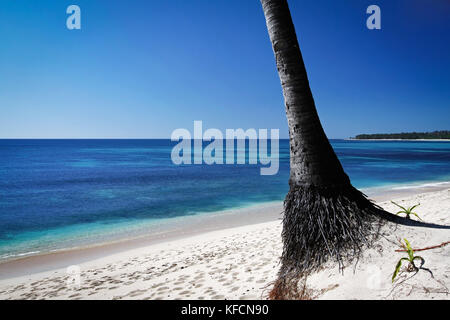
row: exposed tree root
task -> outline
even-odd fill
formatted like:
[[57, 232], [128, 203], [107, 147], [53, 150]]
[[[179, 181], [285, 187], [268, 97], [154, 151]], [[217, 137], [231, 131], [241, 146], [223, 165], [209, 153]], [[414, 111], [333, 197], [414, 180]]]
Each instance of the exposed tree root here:
[[295, 276], [297, 277], [290, 277], [287, 276], [283, 277], [279, 277], [275, 282], [272, 289], [269, 294], [269, 300], [313, 300], [313, 291], [307, 287], [306, 283], [307, 277]]
[[336, 260], [342, 272], [344, 266], [344, 262], [358, 259], [364, 246], [369, 246], [378, 236], [383, 221], [383, 217], [379, 214], [382, 210], [368, 199], [358, 190], [349, 184], [345, 186], [329, 188], [320, 188], [313, 186], [302, 186], [292, 187], [286, 197], [284, 204], [283, 230], [282, 234], [283, 250], [278, 278], [269, 296], [272, 299], [299, 299], [307, 297], [306, 286], [302, 289], [301, 281], [305, 280], [308, 274], [318, 270], [323, 264], [331, 259]]

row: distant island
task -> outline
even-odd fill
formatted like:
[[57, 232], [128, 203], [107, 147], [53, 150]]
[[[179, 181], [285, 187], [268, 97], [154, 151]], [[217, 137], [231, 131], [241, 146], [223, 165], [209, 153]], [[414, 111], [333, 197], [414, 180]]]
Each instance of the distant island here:
[[388, 133], [366, 134], [361, 134], [357, 135], [353, 138], [349, 139], [363, 140], [374, 139], [386, 140], [384, 139], [407, 140], [426, 140], [430, 139], [437, 140], [446, 140], [450, 139], [450, 131], [444, 131], [422, 132], [414, 132], [392, 133]]

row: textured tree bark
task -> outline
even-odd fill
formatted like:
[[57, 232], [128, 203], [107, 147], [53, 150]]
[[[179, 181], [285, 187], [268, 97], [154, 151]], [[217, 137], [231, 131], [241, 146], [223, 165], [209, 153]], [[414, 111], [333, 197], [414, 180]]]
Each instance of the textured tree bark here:
[[290, 185], [309, 185], [324, 186], [348, 184], [349, 180], [343, 169], [326, 136], [319, 119], [309, 84], [305, 67], [287, 2], [274, 0], [261, 0], [269, 34], [275, 56], [278, 72], [282, 86], [289, 129], [290, 139], [290, 163], [291, 167], [290, 180]]
[[290, 145], [290, 189], [284, 202], [283, 230], [282, 234], [283, 246], [279, 276], [269, 296], [274, 299], [302, 298], [298, 285], [300, 279], [304, 279], [311, 272], [318, 269], [330, 258], [335, 258], [341, 269], [345, 262], [358, 257], [363, 246], [368, 244], [378, 236], [373, 231], [374, 221], [381, 221], [377, 215], [379, 209], [373, 204], [359, 191], [352, 186], [329, 142], [321, 125], [310, 88], [305, 67], [287, 2], [287, 0], [261, 0], [285, 101], [285, 109], [289, 127]]

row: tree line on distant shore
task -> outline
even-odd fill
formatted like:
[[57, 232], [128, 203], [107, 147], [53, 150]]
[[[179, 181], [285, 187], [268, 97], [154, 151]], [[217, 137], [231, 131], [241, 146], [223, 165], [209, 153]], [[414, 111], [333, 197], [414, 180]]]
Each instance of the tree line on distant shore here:
[[450, 131], [445, 130], [445, 131], [421, 132], [394, 133], [372, 134], [360, 134], [355, 136], [354, 139], [450, 139]]

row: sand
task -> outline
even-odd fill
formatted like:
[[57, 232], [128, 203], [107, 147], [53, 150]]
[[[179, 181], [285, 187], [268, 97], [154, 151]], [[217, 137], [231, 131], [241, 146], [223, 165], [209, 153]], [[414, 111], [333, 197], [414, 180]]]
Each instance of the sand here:
[[[55, 267], [43, 272], [38, 272], [30, 266], [30, 261], [37, 263], [43, 259], [51, 260], [51, 256], [38, 260], [14, 261], [16, 268], [22, 263], [32, 271], [28, 272], [26, 267], [22, 268], [22, 275], [3, 278], [0, 282], [0, 299], [266, 299], [272, 283], [276, 278], [282, 246], [281, 239], [281, 220], [272, 217], [271, 221], [262, 222], [210, 231], [115, 252], [108, 251], [104, 256], [92, 256], [86, 262], [86, 257], [77, 261], [77, 254], [72, 254], [65, 266], [61, 258]], [[400, 238], [407, 238], [415, 249], [450, 242], [450, 229], [398, 225], [394, 226], [388, 224], [383, 230], [384, 235], [373, 248], [367, 249], [358, 263], [347, 266], [342, 274], [335, 263], [328, 263], [321, 271], [310, 276], [307, 280], [308, 294], [315, 299], [449, 299], [450, 275], [450, 244], [440, 248], [418, 252], [425, 260], [424, 268], [415, 274], [406, 271], [406, 263], [393, 285], [391, 279], [397, 261], [407, 254], [397, 252]], [[424, 221], [450, 227], [450, 189], [405, 196], [393, 200], [403, 205], [421, 204], [416, 210]], [[396, 208], [388, 201], [377, 203], [390, 212], [397, 212]], [[281, 203], [273, 208], [280, 210]]]

